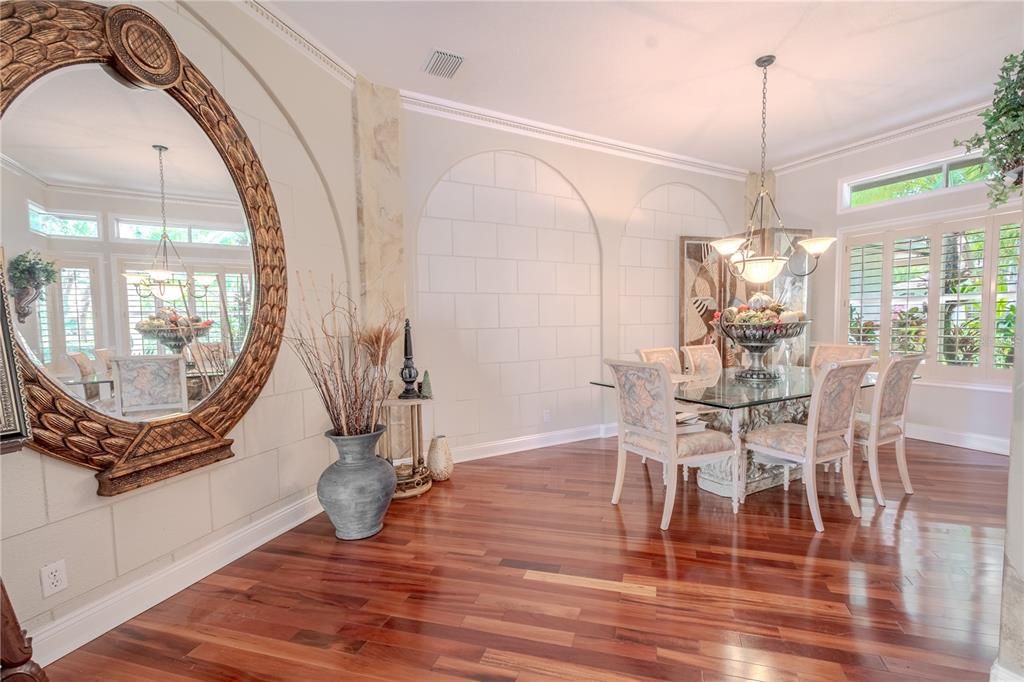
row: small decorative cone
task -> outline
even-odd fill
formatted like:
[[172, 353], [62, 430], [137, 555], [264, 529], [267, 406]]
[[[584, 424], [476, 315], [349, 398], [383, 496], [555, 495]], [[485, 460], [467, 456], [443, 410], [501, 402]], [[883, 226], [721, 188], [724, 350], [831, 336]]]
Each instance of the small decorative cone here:
[[449, 479], [452, 473], [454, 466], [452, 454], [448, 442], [447, 437], [443, 435], [433, 437], [429, 447], [427, 462], [427, 466], [433, 481], [444, 481]]
[[420, 393], [421, 398], [426, 399], [432, 399], [432, 388], [430, 378], [429, 371], [424, 371]]

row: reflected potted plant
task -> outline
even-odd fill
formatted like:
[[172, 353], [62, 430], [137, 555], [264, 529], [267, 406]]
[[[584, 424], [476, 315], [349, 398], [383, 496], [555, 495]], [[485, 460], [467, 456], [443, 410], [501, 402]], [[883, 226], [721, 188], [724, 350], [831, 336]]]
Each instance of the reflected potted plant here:
[[981, 113], [984, 131], [964, 140], [955, 141], [956, 145], [965, 147], [968, 152], [980, 149], [991, 170], [987, 182], [989, 199], [992, 207], [997, 207], [1007, 202], [1012, 193], [1019, 193], [1024, 183], [1024, 51], [1018, 54], [1010, 54], [1005, 58], [996, 81], [992, 104]]
[[304, 290], [301, 296], [306, 313], [300, 321], [291, 322], [285, 339], [305, 368], [327, 412], [333, 428], [324, 434], [336, 447], [339, 457], [320, 476], [317, 487], [318, 499], [335, 528], [335, 536], [346, 541], [371, 537], [380, 531], [397, 484], [394, 467], [375, 453], [376, 445], [386, 428], [380, 424], [385, 399], [389, 390], [388, 365], [391, 348], [401, 333], [400, 316], [389, 307], [380, 324], [367, 324], [361, 320], [354, 305], [331, 282], [331, 299], [325, 307], [317, 300], [317, 310], [326, 310], [318, 320], [309, 314]]
[[32, 305], [41, 295], [47, 286], [57, 280], [58, 275], [55, 261], [44, 259], [39, 252], [34, 250], [29, 250], [11, 259], [8, 265], [8, 277], [11, 287], [15, 308], [16, 315], [19, 323], [24, 323], [32, 312]]

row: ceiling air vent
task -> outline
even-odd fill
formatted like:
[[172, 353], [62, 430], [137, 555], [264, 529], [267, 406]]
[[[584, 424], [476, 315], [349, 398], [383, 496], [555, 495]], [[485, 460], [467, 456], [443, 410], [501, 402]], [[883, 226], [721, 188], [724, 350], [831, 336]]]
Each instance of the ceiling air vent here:
[[447, 79], [452, 79], [463, 62], [463, 57], [452, 53], [439, 50], [435, 50], [428, 61], [424, 68], [425, 72], [431, 75]]

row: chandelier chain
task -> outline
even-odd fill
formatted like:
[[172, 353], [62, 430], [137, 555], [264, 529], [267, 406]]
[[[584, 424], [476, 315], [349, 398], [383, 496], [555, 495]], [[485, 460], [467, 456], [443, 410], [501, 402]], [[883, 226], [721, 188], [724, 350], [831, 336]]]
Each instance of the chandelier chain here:
[[765, 66], [761, 68], [763, 73], [762, 84], [762, 105], [761, 128], [761, 151], [760, 182], [762, 191], [765, 186], [766, 158], [767, 104], [767, 90], [768, 68], [769, 67]]
[[167, 233], [166, 206], [164, 158], [163, 159], [164, 149], [158, 148], [159, 177], [160, 187], [161, 213], [161, 224], [163, 233]]

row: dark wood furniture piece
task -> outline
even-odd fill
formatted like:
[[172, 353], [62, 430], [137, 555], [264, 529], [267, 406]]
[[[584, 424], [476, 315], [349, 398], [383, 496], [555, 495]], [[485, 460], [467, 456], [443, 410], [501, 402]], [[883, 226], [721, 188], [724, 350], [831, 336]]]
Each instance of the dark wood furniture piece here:
[[164, 91], [193, 117], [217, 149], [238, 191], [252, 236], [255, 281], [254, 314], [246, 348], [222, 383], [192, 412], [145, 422], [128, 422], [94, 410], [70, 395], [58, 381], [43, 374], [19, 346], [32, 438], [26, 444], [32, 449], [97, 471], [99, 495], [114, 495], [231, 457], [231, 440], [224, 437], [254, 402], [269, 376], [281, 343], [286, 305], [286, 265], [279, 216], [267, 177], [251, 142], [227, 103], [206, 77], [182, 54], [165, 28], [150, 14], [129, 4], [109, 7], [78, 1], [19, 0], [0, 4], [0, 112], [7, 112], [9, 106], [31, 83], [56, 70], [73, 65], [95, 63], [111, 67], [133, 87]]
[[45, 682], [49, 679], [43, 669], [31, 659], [33, 655], [31, 640], [21, 627], [2, 581], [0, 581], [0, 679], [4, 682]]

